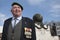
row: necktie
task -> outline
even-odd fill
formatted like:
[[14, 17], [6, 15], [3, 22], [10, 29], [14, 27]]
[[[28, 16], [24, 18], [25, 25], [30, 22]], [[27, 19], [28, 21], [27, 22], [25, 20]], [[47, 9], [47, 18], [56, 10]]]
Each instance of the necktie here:
[[14, 27], [16, 26], [16, 22], [17, 20], [18, 19], [14, 18], [14, 26], [12, 31], [14, 34]]
[[[12, 30], [12, 40], [14, 40], [14, 28]], [[15, 28], [16, 24], [17, 18], [14, 18], [14, 26]]]
[[15, 17], [14, 22], [14, 27], [15, 27], [17, 19]]

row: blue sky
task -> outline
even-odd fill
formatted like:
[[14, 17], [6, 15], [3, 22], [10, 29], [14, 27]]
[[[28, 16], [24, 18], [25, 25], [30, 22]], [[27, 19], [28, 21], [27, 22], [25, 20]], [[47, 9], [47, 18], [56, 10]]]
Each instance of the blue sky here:
[[4, 22], [5, 19], [12, 17], [12, 15], [10, 9], [11, 11], [11, 5], [13, 2], [17, 2], [21, 4], [22, 5], [24, 9], [22, 13], [22, 14], [24, 17], [28, 17], [32, 19], [33, 15], [37, 13], [41, 14], [43, 17], [43, 22], [49, 22], [53, 20], [55, 21], [59, 21], [60, 19], [60, 0], [0, 0], [0, 26], [2, 26]]

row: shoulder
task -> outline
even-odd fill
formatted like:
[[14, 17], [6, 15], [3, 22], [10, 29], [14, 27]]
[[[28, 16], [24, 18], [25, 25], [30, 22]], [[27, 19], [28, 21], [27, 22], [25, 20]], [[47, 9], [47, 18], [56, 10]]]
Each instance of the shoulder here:
[[34, 23], [32, 19], [27, 17], [23, 17], [24, 20], [22, 21], [26, 22], [26, 25], [33, 29], [35, 27]]
[[27, 17], [22, 18], [25, 19], [23, 21], [27, 22], [30, 26], [34, 26], [34, 21], [31, 19]]
[[32, 21], [32, 19], [27, 17], [23, 17], [23, 19]]
[[6, 19], [4, 22], [8, 22], [12, 20], [12, 16], [11, 18]]
[[24, 20], [27, 21], [32, 22], [33, 20], [32, 19], [27, 17], [23, 17]]
[[3, 28], [7, 28], [9, 24], [10, 23], [12, 18], [9, 18], [5, 20], [4, 23]]

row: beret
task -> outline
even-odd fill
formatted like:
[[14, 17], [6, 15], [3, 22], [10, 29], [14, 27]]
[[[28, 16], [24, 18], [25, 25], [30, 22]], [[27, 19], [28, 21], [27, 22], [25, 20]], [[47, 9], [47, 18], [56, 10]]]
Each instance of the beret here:
[[12, 6], [16, 5], [20, 6], [22, 10], [23, 10], [23, 9], [22, 5], [16, 2], [14, 2], [13, 1]]

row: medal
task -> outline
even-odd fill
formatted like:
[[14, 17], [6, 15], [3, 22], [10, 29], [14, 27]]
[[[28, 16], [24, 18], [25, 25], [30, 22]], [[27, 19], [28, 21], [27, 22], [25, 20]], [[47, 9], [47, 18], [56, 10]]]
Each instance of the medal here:
[[25, 30], [24, 35], [25, 33], [26, 38], [31, 38], [32, 33], [32, 29], [30, 28], [25, 27], [24, 30]]

